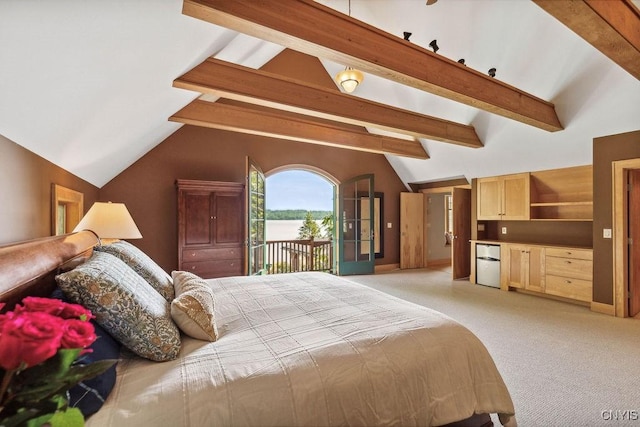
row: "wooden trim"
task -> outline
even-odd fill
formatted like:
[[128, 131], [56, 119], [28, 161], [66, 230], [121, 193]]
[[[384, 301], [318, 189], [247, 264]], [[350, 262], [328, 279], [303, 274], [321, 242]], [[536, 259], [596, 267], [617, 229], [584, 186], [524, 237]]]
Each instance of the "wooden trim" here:
[[615, 305], [606, 304], [593, 301], [591, 303], [591, 311], [592, 311], [612, 316], [615, 316]]
[[212, 58], [208, 59], [174, 81], [173, 86], [184, 89], [275, 109], [361, 126], [370, 126], [419, 138], [426, 138], [474, 148], [479, 148], [483, 146], [473, 127], [389, 106], [290, 78]]
[[422, 159], [430, 158], [419, 140], [407, 140], [380, 135], [369, 134], [366, 130], [362, 130], [331, 124], [311, 117], [290, 113], [285, 116], [277, 110], [261, 108], [257, 109], [250, 104], [233, 105], [195, 100], [172, 116], [169, 120], [187, 124], [263, 136], [323, 145], [382, 154], [389, 154]]
[[[52, 184], [51, 229], [51, 235], [58, 235], [70, 233], [81, 220], [84, 214], [84, 193], [67, 188], [57, 184]], [[59, 213], [58, 206], [62, 204], [65, 205], [66, 217], [65, 219], [64, 230], [58, 230]]]
[[183, 4], [183, 14], [275, 43], [310, 55], [355, 67], [366, 73], [372, 74], [524, 123], [550, 131], [563, 130], [552, 103], [543, 100], [486, 75], [396, 36], [385, 32], [311, 0], [257, 2], [253, 0], [185, 0]]
[[569, 1], [547, 0], [532, 0], [539, 6], [620, 66], [636, 78], [640, 80], [640, 12], [630, 0], [575, 0]]
[[612, 162], [612, 175], [613, 213], [612, 217], [613, 239], [612, 243], [613, 247], [613, 299], [616, 317], [628, 317], [629, 313], [628, 310], [627, 297], [628, 291], [627, 287], [628, 281], [628, 248], [626, 244], [627, 228], [627, 201], [626, 181], [627, 169], [640, 169], [640, 158]]
[[375, 265], [374, 270], [375, 273], [387, 272], [389, 271], [398, 270], [400, 267], [399, 263], [395, 263], [393, 264], [392, 264]]
[[450, 266], [452, 262], [452, 258], [443, 258], [445, 259], [426, 260], [426, 267], [445, 266]]

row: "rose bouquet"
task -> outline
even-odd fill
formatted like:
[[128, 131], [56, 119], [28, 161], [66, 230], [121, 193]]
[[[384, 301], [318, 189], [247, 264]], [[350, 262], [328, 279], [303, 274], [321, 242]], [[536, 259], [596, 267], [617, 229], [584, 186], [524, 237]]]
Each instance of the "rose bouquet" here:
[[[95, 330], [91, 322], [92, 314], [80, 305], [66, 303], [58, 299], [27, 297], [13, 310], [0, 315], [0, 427], [52, 425], [81, 426], [85, 423], [80, 409], [68, 407], [67, 391], [80, 382], [104, 372], [117, 360], [105, 360], [84, 365], [77, 362], [78, 357], [92, 350], [88, 348], [96, 339]], [[0, 311], [5, 305], [0, 302]]]

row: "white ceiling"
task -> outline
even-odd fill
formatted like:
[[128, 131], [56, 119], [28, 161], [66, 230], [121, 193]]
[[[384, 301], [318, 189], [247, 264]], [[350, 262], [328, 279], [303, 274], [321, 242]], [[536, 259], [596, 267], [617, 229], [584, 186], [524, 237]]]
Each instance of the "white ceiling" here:
[[[167, 121], [168, 117], [196, 98], [199, 94], [171, 87], [174, 79], [211, 56], [257, 69], [280, 52], [282, 47], [181, 15], [182, 0], [99, 1], [75, 0], [1, 0], [0, 5], [0, 134], [99, 187], [101, 187], [179, 128], [179, 124]], [[431, 40], [438, 39], [439, 54], [455, 60], [465, 58], [467, 66], [483, 72], [495, 66], [498, 79], [553, 103], [565, 130], [551, 133], [370, 75], [352, 95], [473, 126], [486, 147], [474, 149], [428, 140], [421, 140], [431, 158], [423, 160], [386, 156], [404, 183], [432, 181], [464, 176], [468, 178], [592, 163], [592, 138], [640, 129], [640, 82], [529, 0], [441, 0], [427, 7], [424, 0], [351, 0], [351, 16], [402, 38], [403, 31], [413, 32], [410, 41], [426, 48]], [[348, 0], [320, 0], [323, 4], [348, 14]], [[347, 65], [321, 61], [332, 77]]]

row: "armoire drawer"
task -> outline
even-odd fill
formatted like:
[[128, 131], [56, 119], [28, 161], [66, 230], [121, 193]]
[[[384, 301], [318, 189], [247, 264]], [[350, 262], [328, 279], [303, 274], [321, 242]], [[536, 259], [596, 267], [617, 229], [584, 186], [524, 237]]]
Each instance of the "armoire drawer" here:
[[235, 258], [237, 259], [217, 260], [213, 260], [194, 262], [183, 262], [180, 270], [192, 272], [202, 278], [207, 278], [222, 277], [242, 275], [243, 273], [243, 268], [241, 258]]
[[182, 259], [183, 263], [210, 260], [223, 260], [240, 258], [241, 254], [242, 248], [238, 247], [227, 247], [223, 248], [194, 249], [184, 248], [182, 252]]

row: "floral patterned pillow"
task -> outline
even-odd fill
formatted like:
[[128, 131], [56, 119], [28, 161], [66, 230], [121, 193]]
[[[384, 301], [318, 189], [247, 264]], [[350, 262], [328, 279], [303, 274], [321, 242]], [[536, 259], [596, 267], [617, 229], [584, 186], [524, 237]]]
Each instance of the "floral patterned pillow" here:
[[186, 334], [197, 339], [209, 341], [216, 341], [218, 333], [214, 315], [214, 296], [212, 290], [205, 281], [196, 275], [189, 272], [179, 271], [173, 271], [172, 276], [175, 288], [176, 297], [171, 304], [171, 316], [181, 330]]
[[175, 360], [179, 352], [181, 344], [180, 332], [171, 318], [170, 304], [140, 276], [121, 260], [108, 253], [96, 251], [87, 262], [68, 272], [56, 276], [56, 280], [66, 297], [90, 310], [96, 317], [96, 321], [110, 334], [131, 351], [140, 356], [155, 361]]
[[109, 253], [115, 256], [123, 261], [143, 278], [169, 302], [173, 301], [174, 295], [174, 287], [171, 277], [146, 254], [135, 246], [128, 242], [120, 240], [108, 245], [101, 245], [94, 248], [98, 251]]

